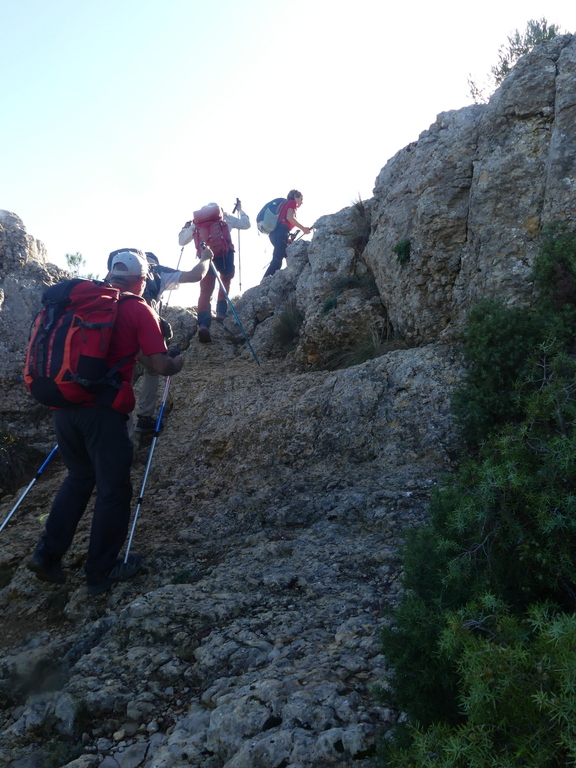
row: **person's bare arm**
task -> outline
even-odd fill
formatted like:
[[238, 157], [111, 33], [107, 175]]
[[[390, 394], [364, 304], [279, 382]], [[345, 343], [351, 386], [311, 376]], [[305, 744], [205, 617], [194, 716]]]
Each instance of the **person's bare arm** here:
[[296, 227], [303, 231], [304, 234], [308, 234], [313, 230], [301, 224], [297, 221], [295, 217], [293, 208], [289, 208], [286, 217], [288, 221], [291, 225]]
[[210, 261], [213, 257], [213, 253], [209, 247], [205, 247], [202, 252], [200, 261], [191, 271], [182, 272], [178, 281], [180, 283], [192, 283], [201, 281], [208, 271], [210, 265]]

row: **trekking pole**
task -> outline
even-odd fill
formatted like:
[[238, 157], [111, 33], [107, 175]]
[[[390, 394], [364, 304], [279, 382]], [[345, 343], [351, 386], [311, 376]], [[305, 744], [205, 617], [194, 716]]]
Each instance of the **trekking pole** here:
[[[215, 276], [234, 316], [240, 328], [250, 350], [256, 362], [260, 365], [260, 361], [254, 351], [245, 331], [226, 290], [214, 265], [211, 260], [210, 264], [210, 268]], [[206, 247], [206, 243], [201, 243], [200, 247]]]
[[[240, 237], [240, 230], [238, 230], [238, 264], [239, 284], [239, 288], [240, 292], [242, 291], [241, 268], [241, 260]], [[233, 210], [233, 214], [240, 210], [240, 202], [239, 198], [236, 198], [236, 202]]]
[[240, 234], [240, 230], [238, 230], [238, 256], [239, 278], [239, 288], [240, 292], [242, 291], [241, 270], [241, 263]]
[[[171, 375], [166, 378], [163, 396], [156, 423], [152, 442], [138, 499], [128, 543], [125, 554], [124, 563], [127, 563], [130, 550], [140, 510], [143, 500], [144, 492], [148, 477], [156, 442], [161, 429], [163, 416], [171, 381]], [[181, 353], [179, 350], [172, 350], [169, 354], [172, 358]]]
[[[289, 244], [291, 244], [300, 240], [305, 236], [303, 231], [299, 229], [298, 234], [295, 233], [291, 239]], [[316, 229], [313, 227], [309, 228], [313, 231]]]
[[56, 444], [46, 459], [38, 470], [35, 476], [31, 481], [26, 489], [20, 498], [14, 506], [0, 527], [0, 532], [4, 529], [11, 517], [17, 509], [34, 484], [43, 472], [50, 461], [52, 459], [58, 448], [58, 444]]
[[[183, 252], [184, 248], [184, 246], [182, 246], [176, 269], [178, 271]], [[167, 297], [165, 306], [167, 307], [169, 303], [171, 295], [173, 289], [170, 289], [170, 290]]]

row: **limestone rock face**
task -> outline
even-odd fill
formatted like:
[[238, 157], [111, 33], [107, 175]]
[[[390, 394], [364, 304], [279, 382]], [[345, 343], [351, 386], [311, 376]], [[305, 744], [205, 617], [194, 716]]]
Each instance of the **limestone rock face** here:
[[67, 273], [46, 262], [46, 250], [41, 242], [27, 234], [23, 223], [19, 217], [6, 211], [0, 211], [0, 387], [3, 401], [1, 410], [5, 413], [16, 413], [32, 409], [34, 402], [27, 394], [22, 383], [22, 372], [24, 364], [27, 339], [32, 321], [41, 304], [41, 296], [47, 287], [66, 277]]
[[22, 220], [15, 214], [4, 210], [0, 210], [0, 273], [3, 274], [23, 268], [25, 265], [36, 264], [42, 267], [46, 267], [46, 250], [43, 243], [27, 234]]
[[[303, 318], [293, 356], [301, 365], [323, 365], [333, 352], [347, 343], [359, 345], [374, 331], [385, 339], [392, 333], [409, 345], [430, 343], [441, 338], [454, 339], [472, 305], [484, 297], [503, 296], [510, 304], [529, 304], [533, 293], [529, 278], [542, 227], [557, 220], [576, 222], [576, 135], [573, 127], [576, 114], [576, 38], [566, 34], [539, 46], [522, 58], [487, 104], [439, 114], [435, 123], [389, 161], [377, 177], [373, 199], [318, 220], [311, 244], [299, 243], [288, 248], [288, 268], [265, 280], [242, 299], [243, 321], [273, 356], [272, 330], [280, 314], [292, 299]], [[347, 292], [354, 289], [351, 278], [362, 284], [361, 307]], [[401, 264], [394, 248], [409, 241], [409, 257]]]
[[[418, 142], [410, 145], [396, 155], [381, 172], [376, 182], [372, 234], [364, 255], [366, 261], [373, 271], [383, 300], [395, 330], [407, 338], [420, 341], [435, 339], [451, 320], [451, 291], [459, 273], [462, 250], [466, 243], [470, 188], [478, 136], [478, 120], [483, 108], [474, 106], [458, 112], [443, 113], [429, 130], [422, 134]], [[403, 264], [399, 263], [393, 248], [405, 240], [410, 241], [410, 258]]]
[[192, 338], [197, 330], [197, 315], [189, 310], [178, 307], [168, 307], [163, 310], [162, 315], [171, 325], [173, 335], [169, 342], [171, 348], [183, 350], [188, 349]]
[[[576, 38], [566, 35], [538, 47], [522, 59], [487, 105], [473, 106], [457, 112], [442, 113], [418, 141], [402, 150], [384, 167], [375, 184], [372, 220], [373, 233], [363, 256], [373, 272], [392, 324], [399, 333], [420, 344], [460, 328], [468, 308], [481, 297], [503, 295], [511, 302], [529, 302], [531, 293], [528, 277], [541, 226], [560, 218], [575, 221], [576, 181], [574, 154], [576, 137], [570, 125], [576, 109]], [[402, 240], [410, 240], [411, 256], [404, 265], [399, 264], [393, 249]]]
[[[316, 222], [316, 231], [312, 242], [299, 241], [288, 247], [287, 267], [246, 292], [236, 306], [240, 319], [258, 354], [265, 357], [286, 356], [287, 346], [292, 346], [293, 359], [304, 366], [323, 367], [337, 352], [362, 342], [371, 331], [384, 338], [388, 329], [388, 318], [373, 276], [361, 255], [369, 237], [371, 203], [357, 204], [336, 214], [323, 217]], [[285, 340], [286, 322], [295, 326], [292, 345]], [[227, 327], [240, 339], [242, 334], [230, 319]]]
[[[265, 278], [262, 284], [247, 290], [236, 304], [235, 308], [243, 328], [249, 338], [257, 356], [265, 359], [269, 357], [285, 357], [286, 351], [276, 335], [283, 311], [290, 311], [294, 313], [297, 309], [296, 287], [303, 271], [308, 266], [308, 243], [300, 242], [289, 246], [288, 266], [269, 278]], [[225, 323], [226, 328], [240, 344], [243, 339], [243, 335], [234, 318], [229, 316]], [[247, 350], [244, 354], [247, 360], [250, 354]]]

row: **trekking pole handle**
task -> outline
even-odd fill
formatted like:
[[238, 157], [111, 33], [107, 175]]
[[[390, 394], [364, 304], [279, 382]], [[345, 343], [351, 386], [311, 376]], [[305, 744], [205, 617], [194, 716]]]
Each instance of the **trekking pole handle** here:
[[[200, 241], [199, 247], [200, 249], [204, 249], [206, 248], [210, 249], [210, 246], [208, 246], [207, 242], [203, 241], [201, 243]], [[211, 259], [212, 261], [213, 253], [212, 255]], [[198, 258], [201, 258], [201, 256], [198, 256]]]
[[237, 196], [236, 201], [232, 212], [233, 214], [236, 213], [240, 208], [240, 200]]

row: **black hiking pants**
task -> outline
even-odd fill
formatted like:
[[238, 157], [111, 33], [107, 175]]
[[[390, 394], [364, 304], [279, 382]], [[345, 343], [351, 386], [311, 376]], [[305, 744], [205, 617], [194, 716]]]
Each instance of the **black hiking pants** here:
[[78, 524], [86, 508], [95, 486], [97, 491], [92, 522], [87, 560], [85, 566], [88, 584], [104, 575], [115, 565], [128, 531], [132, 490], [130, 477], [133, 449], [127, 430], [127, 416], [104, 406], [89, 406], [52, 411], [59, 449], [68, 473], [53, 502], [46, 524], [45, 532], [37, 547], [38, 554], [48, 559], [59, 560], [69, 548]]
[[285, 225], [279, 223], [271, 233], [270, 232], [269, 238], [274, 247], [272, 260], [264, 276], [264, 277], [272, 275], [282, 267], [283, 260], [286, 256], [286, 252], [287, 248], [290, 231]]

